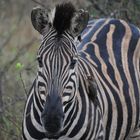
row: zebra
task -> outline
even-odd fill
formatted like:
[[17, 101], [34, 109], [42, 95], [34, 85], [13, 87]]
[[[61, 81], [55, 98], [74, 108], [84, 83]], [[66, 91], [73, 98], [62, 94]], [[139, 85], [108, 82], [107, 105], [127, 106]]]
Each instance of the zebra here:
[[40, 47], [37, 52], [38, 68], [37, 75], [29, 92], [25, 107], [23, 121], [23, 140], [48, 140], [52, 139], [63, 140], [140, 140], [140, 30], [133, 25], [119, 19], [107, 19], [89, 20], [89, 15], [87, 11], [83, 10], [78, 10], [69, 2], [61, 4], [58, 4], [54, 9], [49, 12], [44, 8], [37, 7], [32, 10], [31, 15], [31, 19], [33, 26], [43, 37]]

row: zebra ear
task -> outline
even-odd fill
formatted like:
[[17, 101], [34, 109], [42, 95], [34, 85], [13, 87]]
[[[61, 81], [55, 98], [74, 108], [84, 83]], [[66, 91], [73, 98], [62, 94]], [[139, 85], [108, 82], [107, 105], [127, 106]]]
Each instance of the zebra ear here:
[[80, 34], [86, 27], [88, 23], [89, 17], [89, 13], [86, 11], [82, 9], [78, 10], [80, 11], [75, 12], [75, 13], [72, 19], [71, 30], [72, 33], [75, 38], [76, 36], [80, 35]]
[[46, 10], [42, 8], [38, 7], [37, 7], [33, 8], [33, 10], [31, 12], [31, 19], [33, 27], [41, 34], [43, 34], [43, 31], [46, 26], [47, 26], [48, 22], [48, 15]]

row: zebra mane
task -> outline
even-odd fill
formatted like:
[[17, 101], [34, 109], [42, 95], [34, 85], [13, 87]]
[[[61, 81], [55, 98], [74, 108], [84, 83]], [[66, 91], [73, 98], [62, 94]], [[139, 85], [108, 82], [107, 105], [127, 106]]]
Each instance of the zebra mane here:
[[53, 27], [55, 28], [59, 35], [61, 34], [66, 30], [70, 29], [71, 25], [71, 21], [73, 17], [76, 10], [73, 4], [69, 2], [65, 3], [57, 5], [56, 6], [54, 16], [53, 23]]

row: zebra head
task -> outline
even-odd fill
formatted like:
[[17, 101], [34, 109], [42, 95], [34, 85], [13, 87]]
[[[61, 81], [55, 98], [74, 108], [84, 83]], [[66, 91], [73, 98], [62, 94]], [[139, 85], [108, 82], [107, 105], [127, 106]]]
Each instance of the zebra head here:
[[54, 9], [49, 12], [43, 8], [35, 8], [32, 10], [31, 17], [32, 23], [34, 27], [43, 37], [42, 43], [38, 51], [37, 55], [39, 66], [35, 87], [38, 94], [40, 98], [40, 103], [42, 104], [43, 108], [41, 119], [46, 132], [46, 136], [49, 138], [53, 138], [59, 135], [63, 127], [63, 121], [65, 116], [64, 114], [66, 106], [75, 99], [78, 88], [78, 54], [77, 49], [74, 43], [74, 39], [81, 33], [86, 26], [88, 21], [88, 14], [86, 11], [82, 10], [77, 11], [71, 3], [64, 3], [66, 4], [57, 5]]

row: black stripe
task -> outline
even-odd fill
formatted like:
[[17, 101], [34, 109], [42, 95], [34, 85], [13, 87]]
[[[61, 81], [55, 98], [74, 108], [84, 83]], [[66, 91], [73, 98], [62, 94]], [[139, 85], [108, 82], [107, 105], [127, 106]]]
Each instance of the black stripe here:
[[92, 109], [94, 110], [92, 110], [94, 115], [93, 118], [94, 116], [93, 122], [92, 126], [93, 124], [93, 128], [89, 138], [89, 140], [91, 140], [91, 139], [93, 136], [95, 130], [95, 126], [97, 122], [96, 123], [96, 119], [99, 119], [95, 116], [97, 116], [96, 112], [97, 113], [95, 108], [93, 107]]
[[[74, 102], [74, 104], [66, 119], [64, 123], [64, 127], [65, 126], [68, 124], [72, 117], [74, 113], [73, 110], [74, 112], [74, 110], [77, 106], [77, 102]], [[75, 109], [75, 111], [76, 111], [76, 110]]]
[[[73, 115], [69, 121], [69, 123], [67, 127], [63, 130], [62, 135], [65, 135], [69, 129], [73, 122], [77, 116], [77, 115], [79, 108], [79, 104], [78, 101], [75, 107], [76, 109]], [[68, 103], [67, 107], [69, 105]], [[65, 112], [66, 112], [66, 111], [65, 110]]]
[[83, 126], [85, 120], [86, 112], [86, 108], [87, 104], [84, 93], [83, 92], [83, 86], [81, 82], [79, 82], [79, 87], [80, 97], [82, 104], [82, 109], [80, 115], [80, 117], [77, 123], [72, 131], [69, 135], [70, 138], [74, 137], [77, 133], [78, 135], [78, 133]]
[[89, 106], [89, 112], [88, 121], [88, 125], [85, 132], [81, 138], [79, 139], [81, 140], [85, 140], [89, 133], [91, 129], [91, 126], [94, 124], [91, 124], [91, 120], [94, 119], [90, 117], [94, 117], [92, 115], [92, 109], [91, 105], [92, 106], [90, 101]]
[[108, 76], [109, 76], [116, 87], [118, 88], [118, 84], [116, 80], [114, 70], [112, 66], [109, 61], [109, 56], [106, 44], [107, 38], [107, 34], [110, 30], [110, 24], [116, 23], [116, 21], [113, 22], [111, 19], [111, 22], [110, 22], [102, 28], [102, 29], [97, 35], [97, 39], [95, 40], [95, 44], [96, 42], [99, 46], [100, 56], [101, 54], [101, 56], [104, 61], [105, 65], [106, 63], [107, 68], [107, 72]]
[[35, 119], [40, 125], [42, 125], [41, 120], [39, 119], [41, 119], [34, 105], [33, 106], [33, 111]]
[[33, 125], [31, 119], [30, 113], [31, 111], [31, 107], [33, 100], [33, 95], [30, 99], [30, 100], [27, 107], [26, 114], [27, 115], [26, 118], [26, 126], [27, 130], [32, 138], [38, 139], [42, 139], [46, 137], [45, 136], [44, 133], [42, 133], [36, 130], [36, 129]]
[[[130, 126], [132, 121], [132, 107], [130, 97], [130, 95], [126, 93], [129, 93], [128, 86], [129, 88], [128, 82], [126, 78], [126, 76], [124, 72], [124, 70], [122, 66], [122, 62], [121, 49], [122, 45], [121, 45], [123, 37], [124, 37], [125, 31], [125, 27], [121, 24], [119, 20], [115, 21], [117, 20], [111, 22], [114, 23], [116, 27], [116, 28], [113, 34], [113, 49], [116, 62], [118, 70], [119, 70], [121, 77], [121, 78], [123, 82], [123, 90], [125, 98], [126, 105], [127, 105], [128, 114], [129, 118], [128, 116], [128, 122], [127, 126]], [[117, 140], [119, 136], [120, 130], [121, 126], [118, 124], [120, 127], [117, 127], [117, 131], [115, 139]], [[119, 116], [119, 120], [121, 121], [117, 121], [119, 122], [117, 123], [122, 122]], [[122, 113], [118, 111], [119, 115], [120, 114]], [[116, 103], [118, 104], [117, 101]]]
[[[136, 116], [135, 127], [137, 126], [139, 119], [139, 114], [140, 116], [139, 112], [140, 114], [139, 110], [140, 106], [139, 108], [139, 99], [140, 99], [139, 95], [138, 86], [136, 80], [135, 74], [133, 61], [133, 57], [136, 46], [138, 42], [139, 37], [140, 39], [140, 34], [138, 30], [132, 25], [130, 25], [131, 30], [132, 32], [132, 36], [129, 44], [128, 55], [128, 59], [129, 69], [130, 73], [134, 88], [134, 93], [136, 104]], [[127, 129], [126, 137], [128, 135], [131, 125], [129, 122]], [[131, 96], [133, 96], [132, 94]]]
[[[95, 21], [95, 25], [94, 28], [90, 31], [86, 37], [84, 38], [83, 39], [79, 46], [78, 47], [79, 52], [81, 49], [82, 51], [83, 46], [87, 43], [90, 42], [92, 37], [100, 27], [104, 24], [106, 20], [104, 19], [100, 20], [99, 19], [96, 23]], [[84, 31], [85, 33], [87, 29], [85, 29]], [[83, 33], [83, 35], [84, 35], [84, 34]]]
[[41, 112], [43, 111], [43, 109], [40, 102], [42, 100], [39, 101], [38, 97], [37, 96], [38, 93], [35, 92], [34, 95], [35, 100], [38, 107]]

